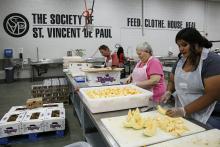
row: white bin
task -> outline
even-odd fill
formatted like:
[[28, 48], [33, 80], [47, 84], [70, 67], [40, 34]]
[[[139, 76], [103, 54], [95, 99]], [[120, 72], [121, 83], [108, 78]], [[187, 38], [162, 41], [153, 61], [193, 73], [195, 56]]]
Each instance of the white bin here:
[[64, 146], [65, 147], [93, 147], [91, 145], [86, 142], [78, 142]]
[[[120, 85], [108, 86], [98, 87], [80, 88], [80, 90], [79, 90], [82, 95], [82, 98], [85, 102], [88, 107], [92, 113], [96, 113], [112, 111], [126, 109], [140, 107], [149, 105], [149, 99], [153, 94], [152, 92], [141, 88], [131, 84], [128, 85]], [[119, 88], [124, 88], [129, 87], [137, 90], [142, 93], [131, 95], [123, 96], [119, 96], [104, 98], [90, 98], [88, 94], [87, 96], [87, 91], [90, 90], [100, 90], [108, 88], [112, 88], [110, 87]]]
[[104, 68], [98, 69], [90, 68], [92, 69], [84, 70], [84, 71], [86, 75], [87, 79], [86, 79], [88, 83], [88, 86], [104, 86], [120, 84], [120, 73], [122, 69], [123, 68], [117, 68], [113, 69], [109, 68]]

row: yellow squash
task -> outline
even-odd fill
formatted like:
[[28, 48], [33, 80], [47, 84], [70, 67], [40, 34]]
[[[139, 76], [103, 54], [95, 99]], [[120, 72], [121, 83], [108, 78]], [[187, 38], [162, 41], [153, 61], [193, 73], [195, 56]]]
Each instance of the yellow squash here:
[[157, 111], [161, 114], [166, 115], [166, 111], [168, 110], [166, 110], [159, 105], [157, 107]]

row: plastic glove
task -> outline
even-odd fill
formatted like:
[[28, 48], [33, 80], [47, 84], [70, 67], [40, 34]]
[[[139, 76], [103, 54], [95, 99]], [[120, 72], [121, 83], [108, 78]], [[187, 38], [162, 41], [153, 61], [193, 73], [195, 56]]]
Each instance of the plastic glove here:
[[166, 115], [167, 115], [171, 117], [185, 117], [186, 113], [184, 107], [178, 107], [176, 108], [172, 108], [167, 110]]
[[167, 103], [168, 99], [169, 100], [171, 96], [172, 95], [170, 91], [166, 91], [163, 96], [162, 96], [160, 101], [164, 103]]

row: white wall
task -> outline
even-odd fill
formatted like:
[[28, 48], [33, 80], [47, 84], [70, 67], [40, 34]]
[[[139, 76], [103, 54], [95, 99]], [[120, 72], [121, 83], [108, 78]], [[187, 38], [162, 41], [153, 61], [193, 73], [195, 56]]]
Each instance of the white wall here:
[[[219, 1], [217, 2], [209, 2], [207, 9], [207, 28], [208, 38], [211, 40], [220, 40], [220, 26], [219, 28], [220, 24], [220, 3]], [[216, 43], [213, 43], [213, 45], [212, 49], [219, 48], [220, 48], [220, 42]]]
[[[30, 28], [28, 32], [25, 36], [18, 38], [10, 37], [4, 30], [3, 25], [0, 26], [0, 58], [3, 58], [3, 49], [8, 48], [14, 49], [14, 58], [18, 57], [19, 48], [24, 48], [24, 58], [36, 58], [36, 49], [38, 46], [40, 58], [59, 58], [66, 55], [66, 51], [70, 49], [75, 49], [79, 48], [86, 49], [86, 57], [91, 56], [101, 44], [105, 44], [114, 50], [114, 46], [117, 42], [122, 44], [128, 56], [135, 56], [135, 47], [140, 41], [145, 40], [151, 44], [154, 50], [154, 54], [157, 55], [166, 56], [169, 48], [170, 48], [177, 54], [178, 50], [174, 40], [175, 36], [179, 29], [155, 28], [145, 28], [143, 37], [141, 27], [136, 28], [127, 26], [127, 17], [137, 18], [141, 18], [141, 0], [96, 0], [94, 8], [94, 20], [93, 24], [96, 26], [104, 26], [111, 29], [112, 38], [85, 38], [82, 36], [79, 38], [48, 38], [46, 33], [46, 27], [43, 27], [44, 38], [33, 38], [33, 22], [32, 13], [45, 13], [49, 17], [50, 14], [71, 14], [80, 15], [84, 9], [84, 1], [80, 0], [0, 0], [0, 23], [3, 24], [4, 19], [8, 14], [17, 12], [26, 16], [30, 24]], [[210, 40], [220, 40], [219, 32], [220, 34], [220, 2], [208, 2], [207, 10], [205, 11], [205, 0], [184, 0], [180, 1], [174, 0], [144, 0], [144, 18], [152, 19], [175, 20], [179, 20], [184, 22], [189, 21], [196, 22], [196, 28], [203, 33], [206, 29]], [[87, 0], [87, 4], [90, 8], [92, 4], [92, 0]], [[83, 23], [75, 25], [82, 28], [84, 24], [84, 18]], [[96, 56], [101, 56], [98, 52]], [[214, 47], [219, 46], [215, 44]]]

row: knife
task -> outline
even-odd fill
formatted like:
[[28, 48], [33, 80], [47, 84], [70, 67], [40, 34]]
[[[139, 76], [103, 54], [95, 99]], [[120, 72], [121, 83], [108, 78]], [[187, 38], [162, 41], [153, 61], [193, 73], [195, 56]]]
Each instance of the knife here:
[[140, 109], [141, 112], [146, 112], [152, 110], [154, 108], [152, 106], [149, 106], [141, 108]]

